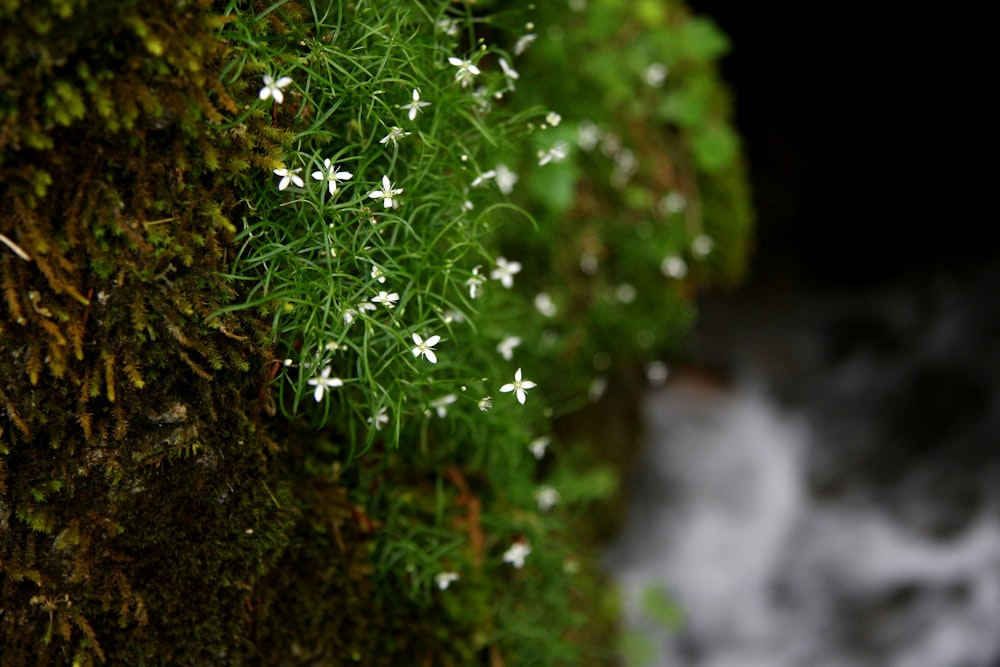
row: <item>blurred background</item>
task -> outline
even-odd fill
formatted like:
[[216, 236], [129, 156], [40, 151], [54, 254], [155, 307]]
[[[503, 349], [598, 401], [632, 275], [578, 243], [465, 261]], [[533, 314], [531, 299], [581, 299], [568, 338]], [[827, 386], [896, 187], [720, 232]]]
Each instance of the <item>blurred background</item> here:
[[733, 41], [721, 71], [735, 91], [737, 122], [748, 158], [758, 223], [749, 279], [737, 292], [703, 294], [688, 363], [675, 365], [665, 385], [652, 388], [645, 402], [646, 446], [632, 481], [630, 520], [607, 562], [628, 592], [629, 664], [720, 667], [994, 667], [1000, 664], [1000, 524], [996, 491], [1000, 486], [1000, 397], [994, 381], [1000, 371], [1000, 275], [996, 228], [975, 209], [957, 149], [975, 145], [971, 116], [948, 80], [964, 64], [944, 47], [950, 19], [929, 27], [883, 9], [829, 7], [797, 2], [757, 3], [691, 0], [694, 11], [710, 16]]

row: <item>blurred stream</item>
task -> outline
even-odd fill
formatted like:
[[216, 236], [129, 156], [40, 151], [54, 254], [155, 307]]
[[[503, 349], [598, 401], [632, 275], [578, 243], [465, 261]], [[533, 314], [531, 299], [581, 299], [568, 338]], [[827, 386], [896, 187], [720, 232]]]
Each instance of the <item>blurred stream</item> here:
[[[626, 626], [645, 639], [651, 654], [628, 664], [662, 667], [1000, 667], [1000, 393], [993, 379], [1000, 376], [1000, 269], [987, 264], [981, 268], [911, 277], [861, 291], [767, 292], [704, 302], [695, 367], [674, 372], [664, 386], [648, 393], [644, 406], [647, 435], [642, 459], [629, 483], [631, 507], [625, 530], [606, 555], [607, 567], [624, 591]], [[662, 587], [683, 613], [678, 627], [669, 628], [641, 602], [646, 592]]]

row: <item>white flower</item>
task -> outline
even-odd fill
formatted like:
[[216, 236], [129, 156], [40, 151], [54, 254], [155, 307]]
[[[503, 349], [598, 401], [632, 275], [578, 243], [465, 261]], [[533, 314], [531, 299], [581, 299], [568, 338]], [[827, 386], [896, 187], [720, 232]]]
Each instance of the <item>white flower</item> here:
[[538, 165], [543, 166], [551, 162], [559, 162], [566, 158], [568, 151], [568, 145], [564, 142], [559, 142], [550, 148], [548, 151], [544, 152], [539, 151], [538, 156], [539, 160]]
[[282, 89], [292, 83], [292, 79], [286, 76], [282, 77], [275, 81], [273, 77], [269, 75], [263, 75], [264, 86], [259, 90], [259, 99], [264, 100], [269, 98], [273, 98], [275, 102], [279, 104], [283, 102], [283, 94]]
[[480, 86], [473, 91], [472, 96], [473, 100], [481, 112], [485, 113], [489, 112], [491, 105], [489, 98], [489, 90], [484, 86]]
[[558, 311], [557, 307], [547, 292], [539, 292], [534, 299], [534, 305], [538, 312], [547, 317], [554, 317]]
[[652, 63], [643, 72], [642, 77], [645, 82], [652, 87], [661, 87], [669, 72], [668, 68], [663, 63]]
[[669, 369], [666, 363], [658, 359], [647, 364], [645, 368], [645, 372], [647, 379], [652, 386], [657, 387], [663, 385], [666, 381], [669, 375]]
[[528, 33], [523, 36], [515, 43], [514, 50], [514, 55], [521, 55], [533, 41], [537, 40], [537, 35], [533, 33]]
[[326, 366], [322, 371], [320, 375], [308, 380], [308, 384], [315, 387], [314, 397], [316, 402], [321, 401], [325, 392], [330, 389], [343, 386], [343, 382], [340, 378], [330, 377], [331, 370], [331, 366]]
[[712, 252], [714, 248], [714, 242], [712, 238], [704, 234], [696, 236], [691, 243], [692, 254], [697, 258], [702, 259]]
[[687, 202], [686, 197], [681, 193], [676, 191], [672, 191], [661, 199], [660, 206], [664, 211], [670, 214], [682, 212], [687, 206]]
[[465, 281], [466, 286], [469, 288], [470, 298], [474, 299], [478, 297], [481, 291], [481, 287], [484, 279], [479, 275], [480, 266], [476, 266], [472, 271], [472, 276]]
[[521, 338], [516, 336], [507, 336], [496, 347], [497, 350], [505, 360], [511, 360], [513, 355], [513, 350], [522, 343]]
[[379, 143], [384, 144], [391, 142], [394, 146], [398, 146], [398, 139], [410, 135], [410, 132], [404, 132], [401, 127], [393, 126], [389, 129], [389, 134], [382, 138]]
[[598, 376], [593, 379], [588, 389], [588, 397], [591, 402], [597, 402], [602, 398], [607, 388], [608, 383], [606, 378], [602, 376]]
[[411, 351], [414, 357], [418, 357], [422, 355], [426, 359], [433, 364], [437, 362], [437, 358], [433, 348], [441, 339], [439, 335], [432, 335], [425, 341], [418, 333], [412, 333], [412, 339], [415, 345]]
[[396, 292], [389, 293], [385, 291], [380, 291], [376, 296], [371, 299], [371, 304], [381, 304], [390, 309], [394, 308], [400, 297]]
[[469, 60], [465, 60], [454, 57], [449, 57], [447, 62], [459, 69], [455, 75], [455, 80], [459, 82], [462, 87], [466, 87], [472, 83], [475, 76], [480, 74], [479, 68]]
[[371, 278], [375, 280], [381, 284], [385, 284], [386, 278], [384, 272], [378, 265], [373, 265], [370, 274]]
[[452, 19], [442, 18], [437, 20], [435, 25], [438, 30], [452, 37], [454, 37], [458, 35], [460, 31], [459, 21]]
[[412, 91], [412, 101], [405, 105], [400, 105], [399, 108], [408, 110], [408, 116], [411, 121], [415, 120], [416, 117], [422, 107], [429, 106], [431, 103], [420, 100], [420, 94], [418, 89], [414, 88]]
[[478, 408], [483, 412], [488, 412], [492, 407], [492, 397], [487, 396], [483, 398], [478, 401]]
[[687, 273], [687, 264], [682, 258], [675, 255], [669, 255], [663, 259], [660, 265], [660, 269], [664, 276], [677, 279], [681, 279], [685, 277]]
[[447, 394], [431, 401], [429, 406], [435, 410], [439, 418], [444, 418], [447, 414], [447, 406], [451, 405], [457, 400], [457, 396], [454, 394]]
[[273, 170], [273, 173], [281, 177], [278, 188], [280, 190], [286, 189], [290, 183], [292, 183], [299, 187], [304, 187], [304, 182], [298, 174], [301, 170], [300, 168], [289, 170], [285, 167]]
[[537, 438], [530, 443], [529, 448], [533, 455], [538, 460], [544, 458], [547, 449], [551, 442], [551, 438], [546, 436], [542, 436]]
[[456, 581], [460, 578], [458, 573], [452, 572], [441, 572], [435, 576], [435, 582], [440, 590], [446, 590], [450, 584]]
[[601, 129], [591, 121], [585, 120], [578, 125], [577, 132], [577, 144], [581, 149], [589, 152], [596, 147], [601, 138]]
[[504, 384], [499, 390], [504, 393], [513, 391], [519, 403], [524, 405], [526, 397], [526, 390], [538, 386], [533, 381], [527, 380], [522, 380], [522, 369], [518, 368], [515, 374], [513, 383]]
[[343, 319], [346, 327], [347, 326], [351, 325], [358, 314], [356, 310], [348, 308], [343, 311]]
[[461, 323], [465, 321], [465, 316], [461, 312], [456, 310], [451, 309], [444, 312], [443, 319], [446, 324], [449, 324], [453, 322], [457, 323]]
[[561, 115], [553, 111], [551, 111], [546, 115], [545, 119], [548, 124], [553, 127], [558, 126], [562, 120]]
[[634, 301], [637, 295], [637, 291], [635, 287], [628, 283], [623, 283], [615, 289], [615, 296], [621, 303], [628, 304]]
[[543, 486], [536, 489], [534, 496], [539, 510], [544, 512], [549, 510], [557, 504], [561, 496], [556, 489], [550, 486]]
[[518, 180], [517, 174], [512, 171], [504, 164], [498, 164], [495, 171], [495, 175], [497, 186], [503, 194], [508, 195], [512, 192], [514, 186]]
[[510, 90], [514, 90], [514, 86], [513, 81], [518, 80], [520, 75], [516, 70], [512, 68], [505, 58], [501, 57], [499, 59], [499, 64], [505, 77], [508, 81], [508, 86]]
[[318, 181], [326, 180], [328, 184], [329, 193], [332, 197], [336, 191], [338, 181], [345, 181], [351, 179], [354, 174], [344, 171], [338, 171], [337, 167], [332, 163], [330, 159], [324, 159], [324, 165], [326, 168], [326, 172], [318, 170], [312, 173], [312, 178]]
[[[374, 311], [378, 308], [374, 303], [365, 301], [357, 303], [357, 307], [360, 312], [369, 312]], [[375, 299], [372, 300], [375, 301]]]
[[519, 569], [523, 567], [525, 558], [531, 553], [531, 547], [525, 542], [515, 542], [503, 555], [503, 561], [510, 564]]
[[387, 406], [382, 406], [374, 417], [370, 417], [366, 420], [369, 424], [373, 424], [377, 430], [381, 430], [382, 427], [388, 423], [389, 419], [387, 412], [388, 410]]
[[392, 208], [396, 205], [392, 198], [404, 192], [402, 188], [394, 188], [387, 175], [382, 176], [382, 190], [373, 190], [369, 195], [370, 198], [377, 199], [382, 199], [384, 208]]
[[495, 170], [489, 170], [484, 172], [478, 176], [470, 183], [470, 187], [475, 188], [485, 181], [494, 178], [496, 174]]
[[499, 280], [505, 288], [511, 288], [513, 284], [513, 276], [521, 271], [522, 265], [518, 262], [509, 262], [503, 257], [499, 257], [496, 261], [497, 267], [491, 271], [490, 277], [495, 280]]

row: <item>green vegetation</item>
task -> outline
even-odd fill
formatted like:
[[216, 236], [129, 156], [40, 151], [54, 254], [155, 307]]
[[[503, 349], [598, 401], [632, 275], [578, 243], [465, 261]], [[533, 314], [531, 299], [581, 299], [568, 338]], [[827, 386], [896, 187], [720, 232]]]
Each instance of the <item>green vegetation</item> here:
[[615, 600], [595, 568], [596, 516], [616, 496], [618, 452], [608, 452], [585, 422], [605, 414], [602, 393], [633, 365], [676, 357], [693, 316], [690, 299], [700, 286], [733, 284], [742, 275], [750, 215], [728, 103], [711, 64], [727, 48], [724, 37], [677, 2], [472, 3], [392, 1], [162, 3], [0, 0], [0, 278], [4, 307], [0, 326], [0, 577], [1, 664], [607, 665], [614, 653]]

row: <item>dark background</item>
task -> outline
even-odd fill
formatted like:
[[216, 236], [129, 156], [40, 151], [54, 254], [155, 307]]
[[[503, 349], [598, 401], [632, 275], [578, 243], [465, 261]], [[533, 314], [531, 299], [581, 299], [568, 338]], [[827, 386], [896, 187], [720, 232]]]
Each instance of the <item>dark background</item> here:
[[[990, 261], [1000, 240], [994, 215], [974, 209], [976, 171], [984, 167], [976, 158], [988, 157], [985, 132], [980, 133], [973, 103], [964, 101], [977, 86], [965, 78], [973, 62], [953, 36], [948, 6], [927, 12], [873, 8], [865, 4], [843, 5], [791, 1], [689, 0], [694, 11], [710, 16], [732, 40], [732, 52], [722, 63], [722, 74], [735, 91], [737, 124], [744, 137], [758, 217], [756, 249], [751, 281], [801, 281], [813, 287], [856, 287], [928, 272], [947, 271]], [[974, 24], [975, 16], [962, 16], [963, 23]]]

